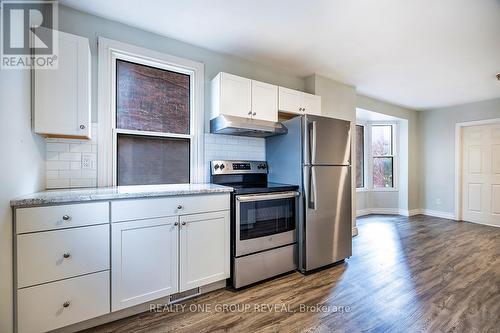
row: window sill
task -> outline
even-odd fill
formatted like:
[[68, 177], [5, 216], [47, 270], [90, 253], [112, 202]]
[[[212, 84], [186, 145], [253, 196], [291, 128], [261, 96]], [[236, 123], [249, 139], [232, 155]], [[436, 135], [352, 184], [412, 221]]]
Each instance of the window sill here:
[[396, 188], [374, 188], [367, 191], [374, 192], [396, 192], [400, 191]]

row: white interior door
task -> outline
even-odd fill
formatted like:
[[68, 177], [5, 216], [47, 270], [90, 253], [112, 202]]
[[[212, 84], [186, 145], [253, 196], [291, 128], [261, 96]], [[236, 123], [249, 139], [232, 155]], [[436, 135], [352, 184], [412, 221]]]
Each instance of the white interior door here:
[[462, 220], [479, 223], [500, 226], [500, 124], [491, 125], [464, 127], [462, 134], [463, 141], [462, 148]]

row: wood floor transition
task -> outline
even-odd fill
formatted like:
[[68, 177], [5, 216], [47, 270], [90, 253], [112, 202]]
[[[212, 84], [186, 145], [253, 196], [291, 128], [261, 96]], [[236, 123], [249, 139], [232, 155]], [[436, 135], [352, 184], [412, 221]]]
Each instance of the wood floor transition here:
[[237, 292], [226, 290], [215, 291], [159, 313], [144, 313], [88, 330], [88, 332], [197, 332], [357, 332], [366, 331], [389, 332], [500, 332], [500, 228], [491, 227], [424, 216], [405, 217], [372, 215], [358, 219], [359, 235], [353, 239], [353, 256], [344, 263], [306, 276], [296, 272]]

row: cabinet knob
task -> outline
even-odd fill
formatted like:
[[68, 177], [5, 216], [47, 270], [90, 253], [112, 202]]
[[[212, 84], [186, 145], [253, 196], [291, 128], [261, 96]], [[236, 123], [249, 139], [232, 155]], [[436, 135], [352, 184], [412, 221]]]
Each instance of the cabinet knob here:
[[68, 221], [72, 218], [68, 215], [63, 215], [62, 219], [65, 221]]
[[86, 126], [82, 124], [83, 125], [78, 126], [81, 128], [79, 129], [85, 129], [86, 127]]
[[179, 224], [180, 223], [176, 222], [175, 221], [174, 226], [178, 226]]
[[186, 222], [184, 222], [180, 223], [184, 226], [186, 225]]
[[249, 111], [248, 114], [249, 115], [251, 116], [252, 115], [252, 111]]
[[177, 208], [178, 210], [183, 209], [183, 206], [182, 205], [178, 205]]
[[65, 308], [68, 308], [70, 305], [70, 301], [66, 301], [61, 305]]
[[303, 108], [303, 111], [306, 111], [306, 108]]
[[255, 116], [256, 114], [256, 112], [253, 112], [252, 115]]
[[71, 257], [71, 254], [68, 252], [63, 254], [63, 258], [67, 259]]

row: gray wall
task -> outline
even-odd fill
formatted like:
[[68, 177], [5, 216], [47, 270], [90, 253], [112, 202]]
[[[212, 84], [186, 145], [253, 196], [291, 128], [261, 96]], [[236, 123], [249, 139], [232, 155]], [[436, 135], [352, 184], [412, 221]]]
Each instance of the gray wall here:
[[[453, 213], [455, 208], [455, 123], [487, 119], [500, 118], [500, 98], [491, 100], [426, 111], [419, 113], [420, 129], [419, 134], [421, 142], [420, 161], [420, 169], [419, 178], [422, 183], [422, 189], [420, 197], [421, 207], [425, 209]], [[442, 204], [436, 203], [439, 198]]]
[[0, 332], [12, 332], [12, 216], [12, 212], [9, 204], [10, 200], [16, 197], [38, 191], [44, 188], [45, 171], [44, 156], [45, 146], [42, 138], [31, 133], [31, 120], [30, 75], [28, 70], [0, 70], [0, 154], [1, 158], [0, 171], [0, 300]]
[[90, 42], [92, 61], [92, 121], [97, 123], [97, 37], [100, 36], [188, 59], [204, 63], [205, 67], [205, 104], [206, 124], [209, 120], [210, 98], [210, 80], [218, 73], [223, 71], [250, 78], [299, 90], [304, 90], [304, 80], [276, 68], [254, 63], [238, 57], [215, 52], [126, 25], [89, 14], [64, 6], [59, 6], [59, 29], [65, 32], [86, 37]]

